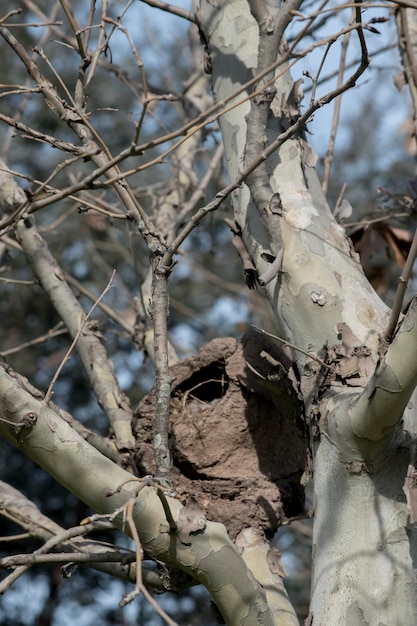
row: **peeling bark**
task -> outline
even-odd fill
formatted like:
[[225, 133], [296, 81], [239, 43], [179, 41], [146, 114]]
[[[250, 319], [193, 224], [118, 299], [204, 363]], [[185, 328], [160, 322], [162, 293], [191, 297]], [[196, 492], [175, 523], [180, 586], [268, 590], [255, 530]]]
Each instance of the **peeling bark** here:
[[[243, 1], [213, 3], [203, 0], [201, 12], [211, 50], [214, 95], [219, 101], [229, 96], [257, 72], [263, 78], [273, 45], [278, 65], [274, 80], [263, 93], [226, 112], [220, 120], [231, 181], [237, 178], [250, 160], [263, 163], [233, 195], [234, 215], [258, 276], [263, 276], [283, 249], [282, 264], [274, 277], [262, 286], [274, 310], [281, 338], [292, 347], [292, 357], [300, 374], [300, 385], [314, 453], [314, 492], [315, 496], [314, 559], [310, 624], [325, 626], [336, 624], [411, 624], [417, 622], [417, 595], [414, 526], [408, 517], [414, 498], [411, 482], [407, 480], [408, 510], [403, 488], [409, 466], [414, 467], [415, 408], [411, 397], [416, 383], [414, 317], [411, 310], [388, 352], [381, 338], [389, 320], [389, 312], [367, 281], [342, 227], [335, 220], [325, 200], [314, 165], [314, 158], [298, 123], [300, 100], [294, 97], [295, 85], [285, 65], [285, 41], [268, 42], [268, 33], [279, 33], [281, 6], [275, 1], [248, 4]], [[363, 45], [364, 39], [359, 26], [358, 35]], [[401, 606], [393, 599], [401, 597]], [[278, 138], [289, 137], [283, 144]]]
[[[91, 160], [97, 169], [71, 188], [75, 192], [105, 175], [111, 181], [126, 211], [148, 243], [153, 258], [164, 258], [163, 272], [169, 272], [173, 253], [204, 215], [215, 208], [232, 189], [234, 215], [229, 218], [252, 287], [258, 282], [274, 310], [283, 350], [260, 335], [246, 337], [241, 346], [234, 340], [215, 341], [194, 357], [168, 370], [166, 326], [167, 293], [154, 282], [154, 295], [159, 297], [161, 323], [155, 323], [162, 350], [156, 358], [161, 413], [158, 469], [168, 478], [168, 416], [172, 421], [171, 440], [176, 497], [167, 497], [169, 516], [154, 487], [130, 475], [87, 443], [57, 412], [32, 393], [10, 372], [0, 368], [0, 432], [66, 487], [99, 512], [112, 513], [135, 497], [134, 518], [144, 550], [153, 558], [186, 572], [209, 589], [222, 617], [229, 625], [294, 624], [296, 619], [283, 590], [280, 556], [268, 547], [261, 532], [272, 536], [284, 517], [297, 513], [304, 504], [300, 479], [309, 442], [314, 452], [314, 569], [309, 624], [328, 626], [335, 624], [410, 625], [417, 622], [416, 479], [416, 299], [412, 303], [389, 348], [382, 339], [390, 313], [368, 283], [342, 227], [333, 218], [314, 168], [315, 157], [304, 136], [310, 113], [335, 96], [326, 93], [303, 114], [300, 80], [292, 81], [284, 30], [301, 3], [297, 0], [202, 0], [198, 18], [212, 71], [216, 102], [228, 104], [220, 120], [231, 184], [197, 212], [174, 240], [156, 233], [155, 226], [127, 186], [116, 164], [142, 150], [135, 145], [113, 158], [91, 130], [86, 112], [67, 105], [10, 31], [1, 25], [0, 34], [16, 52], [51, 110], [73, 131], [80, 145], [50, 143]], [[84, 321], [83, 312], [74, 306], [63, 276], [25, 213], [27, 201], [6, 178], [0, 190], [0, 201], [8, 215], [2, 226], [13, 226], [39, 279], [74, 335]], [[97, 393], [110, 399], [102, 404], [117, 421], [123, 416], [123, 428], [114, 428], [121, 447], [130, 447], [130, 409], [108, 368], [103, 377], [105, 355], [92, 343], [93, 329], [85, 331], [86, 354], [82, 358]], [[138, 464], [144, 473], [155, 472], [151, 419], [156, 411], [152, 393], [141, 404], [135, 416]], [[409, 8], [398, 11], [407, 79], [415, 95], [414, 29]], [[355, 23], [363, 57], [348, 82], [352, 87], [368, 62], [358, 4]], [[175, 217], [178, 199], [174, 192], [159, 217], [158, 228]], [[225, 524], [236, 541], [236, 550], [222, 525], [209, 520], [211, 515]], [[182, 184], [193, 187], [188, 173], [182, 172]], [[175, 376], [172, 401], [169, 397], [170, 376]], [[121, 513], [114, 522], [122, 528]], [[189, 213], [182, 207], [181, 219]]]
[[[171, 531], [155, 488], [144, 486], [135, 499], [135, 492], [140, 481], [95, 450], [52, 410], [20, 387], [15, 378], [0, 367], [0, 433], [16, 445], [60, 483], [99, 513], [113, 513], [123, 506], [133, 497], [135, 502], [133, 515], [143, 549], [153, 558], [167, 563], [190, 574], [195, 580], [208, 588], [227, 625], [238, 626], [242, 624], [262, 626], [274, 626], [274, 621], [266, 600], [265, 593], [246, 566], [227, 535], [225, 528], [220, 523], [208, 522], [184, 542], [176, 531]], [[174, 521], [178, 521], [182, 507], [177, 499], [166, 497]], [[115, 525], [126, 530], [123, 516], [120, 512], [114, 520]]]

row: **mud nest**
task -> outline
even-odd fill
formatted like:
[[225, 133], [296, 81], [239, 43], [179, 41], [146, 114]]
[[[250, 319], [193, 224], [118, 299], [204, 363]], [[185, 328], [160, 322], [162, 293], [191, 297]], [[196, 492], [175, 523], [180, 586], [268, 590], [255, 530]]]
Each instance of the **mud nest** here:
[[[174, 379], [172, 390], [170, 443], [173, 460], [173, 482], [177, 496], [184, 502], [193, 496], [205, 512], [208, 519], [224, 523], [233, 538], [244, 527], [259, 527], [269, 536], [275, 533], [283, 518], [298, 514], [304, 506], [304, 493], [300, 483], [306, 457], [306, 439], [303, 433], [300, 401], [288, 376], [288, 360], [280, 347], [255, 331], [249, 331], [240, 342], [231, 338], [215, 339], [193, 356], [170, 368]], [[134, 427], [137, 442], [136, 461], [141, 474], [155, 474], [152, 440], [152, 426], [155, 409], [155, 397], [153, 391], [142, 400], [135, 414]]]

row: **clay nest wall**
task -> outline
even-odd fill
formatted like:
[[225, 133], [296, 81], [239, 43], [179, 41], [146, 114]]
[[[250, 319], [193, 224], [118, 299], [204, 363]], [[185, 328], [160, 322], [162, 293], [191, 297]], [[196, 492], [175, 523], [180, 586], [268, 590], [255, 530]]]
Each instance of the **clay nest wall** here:
[[[233, 538], [244, 527], [259, 527], [269, 536], [275, 533], [283, 518], [298, 514], [304, 507], [304, 493], [300, 481], [305, 465], [307, 441], [303, 433], [302, 406], [290, 368], [290, 361], [281, 348], [264, 335], [251, 330], [239, 341], [232, 338], [215, 339], [190, 358], [176, 364], [171, 369], [174, 380], [172, 388], [170, 444], [173, 460], [172, 476], [176, 495], [185, 503], [192, 495], [204, 511], [208, 519], [224, 523]], [[134, 430], [137, 442], [136, 461], [141, 475], [154, 474], [155, 470], [152, 442], [156, 395], [152, 392], [141, 401], [135, 415]]]

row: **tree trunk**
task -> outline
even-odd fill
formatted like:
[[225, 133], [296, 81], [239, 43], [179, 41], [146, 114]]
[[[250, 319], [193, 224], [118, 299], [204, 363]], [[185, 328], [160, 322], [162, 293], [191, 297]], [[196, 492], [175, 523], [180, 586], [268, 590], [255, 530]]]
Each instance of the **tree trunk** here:
[[[295, 346], [292, 357], [297, 365], [314, 455], [314, 559], [310, 621], [314, 626], [374, 624], [401, 625], [417, 623], [417, 595], [414, 556], [416, 547], [412, 509], [413, 491], [404, 484], [409, 464], [414, 468], [413, 442], [415, 410], [406, 414], [408, 432], [401, 426], [402, 415], [417, 382], [415, 356], [415, 304], [411, 307], [391, 347], [380, 340], [389, 318], [389, 311], [369, 285], [343, 228], [336, 222], [323, 195], [314, 166], [314, 156], [303, 135], [309, 112], [300, 113], [299, 82], [293, 83], [288, 71], [287, 46], [281, 37], [298, 3], [259, 2], [239, 0], [212, 3], [202, 0], [201, 15], [213, 72], [213, 86], [217, 102], [227, 102], [229, 111], [220, 118], [230, 178], [242, 182], [233, 193], [234, 213], [242, 234], [242, 238], [256, 268], [258, 278], [274, 310], [281, 338]], [[310, 111], [320, 104], [310, 103]]]
[[[314, 558], [310, 626], [409, 625], [417, 623], [416, 554], [417, 484], [415, 387], [417, 383], [417, 298], [390, 337], [383, 339], [391, 313], [369, 285], [342, 226], [336, 222], [322, 192], [312, 150], [304, 136], [312, 113], [335, 96], [335, 91], [303, 105], [299, 79], [293, 82], [289, 70], [296, 57], [282, 37], [301, 0], [201, 0], [198, 17], [219, 110], [233, 197], [234, 217], [230, 222], [251, 271], [251, 281], [263, 289], [275, 314], [280, 344], [285, 343], [292, 360], [290, 387], [297, 400], [294, 422], [298, 418], [300, 397], [314, 459]], [[207, 521], [202, 510], [192, 499], [183, 507], [177, 499], [165, 493], [154, 479], [136, 479], [80, 437], [53, 405], [49, 405], [10, 370], [0, 366], [0, 432], [62, 484], [101, 514], [116, 515], [115, 524], [125, 530], [125, 516], [129, 510], [146, 555], [180, 570], [207, 587], [228, 626], [293, 625], [298, 621], [281, 585], [281, 572], [277, 556], [252, 527], [242, 530], [234, 546], [220, 523]], [[74, 131], [80, 143], [72, 153], [88, 157], [103, 173], [108, 165], [106, 153], [98, 148], [79, 113], [64, 101], [4, 24], [0, 29], [2, 36], [20, 57], [52, 111]], [[101, 404], [115, 420], [113, 428], [121, 450], [131, 449], [130, 407], [110, 380], [111, 369], [93, 373], [88, 349], [83, 361], [98, 398], [111, 387]], [[45, 291], [57, 297], [63, 278], [49, 256], [27, 213], [15, 224], [19, 240]], [[163, 237], [155, 237], [151, 223], [115, 169], [111, 166], [105, 175], [114, 181], [117, 194], [154, 251], [164, 252]], [[0, 208], [7, 218], [29, 202], [4, 168], [0, 189]], [[355, 26], [363, 56], [343, 88], [353, 86], [368, 64], [359, 13]], [[82, 328], [78, 313], [66, 322], [75, 339]], [[166, 390], [168, 361], [163, 354], [161, 384]], [[250, 462], [265, 471], [262, 452]], [[405, 69], [409, 81], [414, 80], [415, 63]], [[411, 47], [404, 23], [404, 55]], [[97, 341], [89, 334], [85, 341], [97, 351]], [[164, 417], [168, 417], [168, 396], [164, 395]], [[190, 219], [190, 231], [203, 215]], [[63, 300], [67, 309], [71, 291], [66, 291]], [[268, 478], [280, 475], [268, 467]], [[236, 377], [235, 385], [241, 392], [241, 381]], [[224, 434], [216, 428], [215, 437]]]

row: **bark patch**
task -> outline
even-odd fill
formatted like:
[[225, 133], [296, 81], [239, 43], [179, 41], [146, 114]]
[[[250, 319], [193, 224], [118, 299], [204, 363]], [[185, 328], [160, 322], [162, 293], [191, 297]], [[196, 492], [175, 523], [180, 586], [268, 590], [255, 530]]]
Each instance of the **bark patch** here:
[[[233, 538], [243, 527], [261, 527], [269, 536], [275, 532], [283, 517], [298, 514], [304, 505], [304, 494], [300, 482], [306, 459], [306, 442], [301, 429], [301, 403], [287, 374], [288, 359], [278, 346], [255, 331], [250, 331], [240, 342], [231, 338], [216, 339], [201, 349], [196, 355], [177, 364], [170, 369], [175, 379], [172, 388], [170, 444], [173, 460], [174, 487], [178, 497], [185, 503], [191, 498], [195, 499], [208, 519], [224, 523]], [[135, 414], [134, 429], [136, 440], [136, 462], [142, 474], [153, 474], [155, 470], [152, 443], [152, 426], [155, 407], [155, 399], [153, 391], [142, 400]]]

